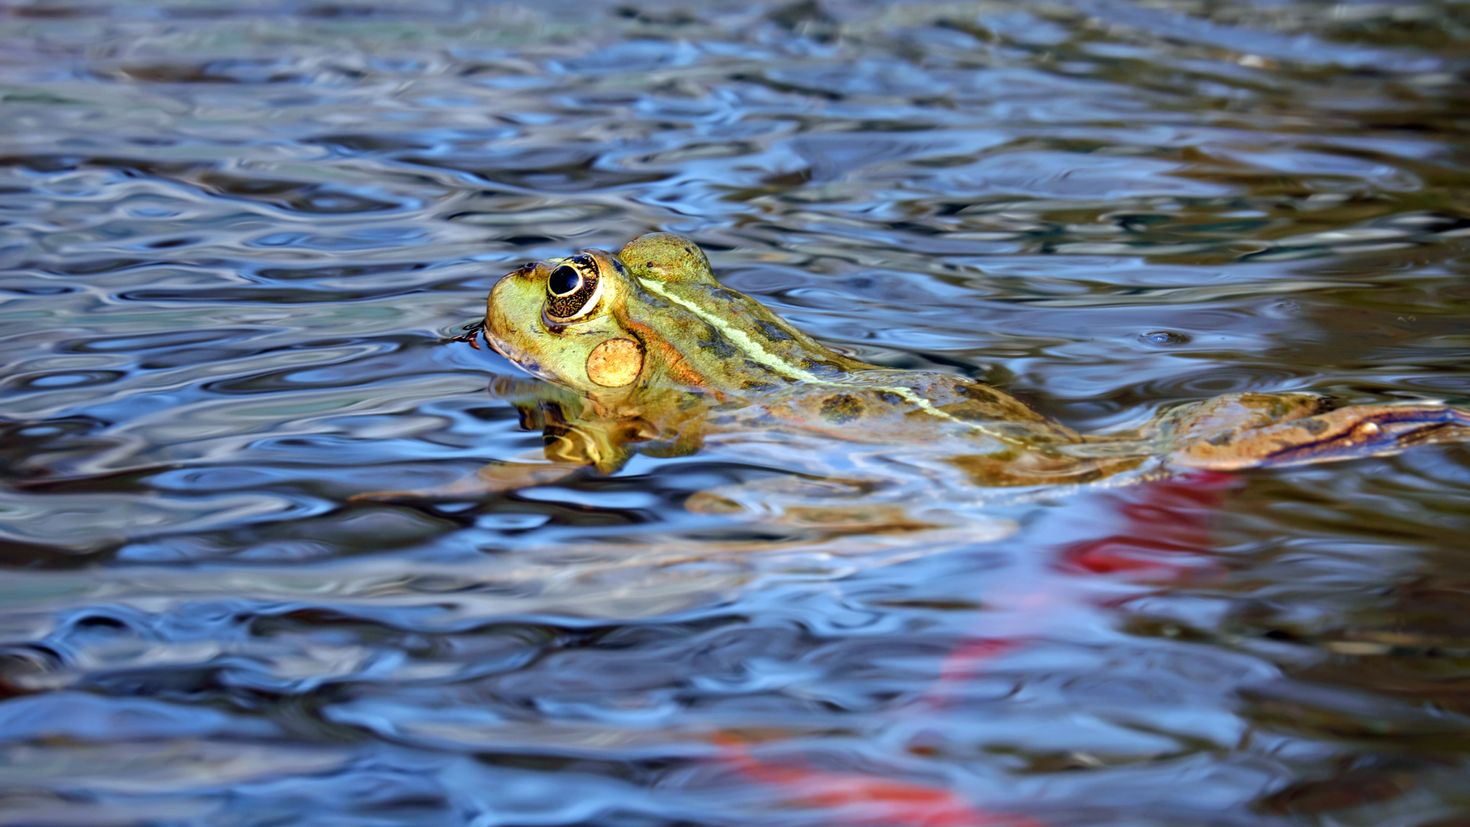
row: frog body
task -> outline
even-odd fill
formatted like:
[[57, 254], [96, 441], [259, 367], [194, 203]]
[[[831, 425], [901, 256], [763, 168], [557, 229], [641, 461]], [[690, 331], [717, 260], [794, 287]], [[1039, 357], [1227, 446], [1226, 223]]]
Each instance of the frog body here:
[[927, 468], [957, 469], [970, 485], [989, 487], [1089, 482], [1140, 469], [1197, 468], [1223, 470], [1314, 462], [1389, 452], [1413, 443], [1470, 439], [1470, 413], [1437, 404], [1352, 406], [1325, 412], [1323, 399], [1309, 394], [1235, 394], [1172, 408], [1134, 432], [1087, 436], [1046, 418], [1005, 392], [977, 381], [938, 372], [900, 370], [869, 364], [831, 350], [751, 298], [717, 282], [704, 251], [681, 235], [654, 233], [635, 238], [615, 254], [591, 249], [564, 259], [526, 264], [499, 280], [488, 297], [484, 334], [494, 349], [528, 372], [571, 391], [577, 401], [571, 416], [558, 404], [559, 432], [548, 431], [547, 456], [560, 465], [615, 471], [638, 445], [662, 455], [692, 452], [712, 439], [777, 444], [787, 457], [835, 453], [807, 447], [835, 443], [874, 457], [885, 448]]

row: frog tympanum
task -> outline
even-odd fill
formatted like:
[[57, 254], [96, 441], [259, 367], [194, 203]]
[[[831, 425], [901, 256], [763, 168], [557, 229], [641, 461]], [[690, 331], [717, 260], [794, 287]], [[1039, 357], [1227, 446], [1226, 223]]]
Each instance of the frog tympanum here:
[[942, 372], [884, 368], [841, 355], [801, 332], [753, 299], [718, 283], [701, 248], [677, 234], [653, 233], [632, 240], [615, 254], [590, 249], [564, 259], [528, 263], [500, 279], [489, 295], [483, 332], [493, 348], [524, 370], [565, 389], [541, 398], [547, 460], [527, 477], [505, 476], [535, 482], [581, 466], [615, 472], [635, 449], [653, 455], [681, 455], [716, 441], [738, 446], [741, 457], [781, 456], [783, 464], [815, 458], [805, 483], [853, 486], [905, 476], [958, 479], [971, 489], [1084, 483], [1113, 477], [1142, 479], [1180, 468], [1225, 470], [1314, 462], [1392, 452], [1411, 444], [1470, 439], [1470, 413], [1439, 404], [1357, 405], [1328, 410], [1322, 398], [1304, 393], [1239, 393], [1173, 407], [1131, 433], [1087, 436], [1046, 418], [994, 387]]

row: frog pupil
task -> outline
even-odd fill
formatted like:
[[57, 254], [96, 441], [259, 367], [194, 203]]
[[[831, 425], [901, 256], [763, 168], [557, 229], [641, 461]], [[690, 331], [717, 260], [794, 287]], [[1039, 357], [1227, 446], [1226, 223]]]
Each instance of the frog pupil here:
[[576, 269], [567, 265], [561, 265], [552, 270], [548, 279], [548, 291], [554, 295], [561, 296], [572, 293], [581, 286], [582, 277]]

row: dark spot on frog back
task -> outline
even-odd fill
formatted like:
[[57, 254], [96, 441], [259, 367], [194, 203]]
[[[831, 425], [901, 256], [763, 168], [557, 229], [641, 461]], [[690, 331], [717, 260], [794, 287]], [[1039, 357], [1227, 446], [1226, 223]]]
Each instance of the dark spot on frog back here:
[[739, 318], [749, 314], [753, 300], [742, 294], [713, 282], [705, 285], [700, 285], [704, 294], [705, 302], [708, 306], [722, 308], [719, 312], [723, 316], [729, 318]]
[[855, 395], [844, 393], [839, 393], [827, 397], [822, 400], [820, 411], [821, 416], [828, 421], [837, 424], [847, 424], [861, 417], [864, 411], [864, 406], [861, 400]]
[[995, 392], [979, 384], [968, 382], [964, 382], [955, 386], [956, 393], [964, 398], [988, 404], [995, 404], [1000, 400]]
[[789, 333], [778, 325], [771, 321], [763, 319], [758, 319], [755, 323], [755, 328], [767, 340], [773, 342], [781, 342], [792, 341], [794, 337]]
[[1320, 419], [1316, 419], [1307, 418], [1298, 421], [1296, 424], [1314, 436], [1320, 436], [1330, 428], [1329, 422]]
[[807, 358], [802, 360], [800, 364], [804, 370], [821, 379], [834, 379], [843, 377], [847, 374], [842, 367], [836, 363], [824, 360]]
[[733, 358], [737, 353], [736, 349], [719, 330], [712, 325], [705, 323], [705, 336], [698, 341], [699, 347], [712, 352], [721, 358]]
[[793, 380], [772, 371], [767, 366], [746, 357], [743, 361], [743, 367], [746, 378], [742, 381], [740, 386], [742, 390], [758, 392], [774, 391], [793, 384]]

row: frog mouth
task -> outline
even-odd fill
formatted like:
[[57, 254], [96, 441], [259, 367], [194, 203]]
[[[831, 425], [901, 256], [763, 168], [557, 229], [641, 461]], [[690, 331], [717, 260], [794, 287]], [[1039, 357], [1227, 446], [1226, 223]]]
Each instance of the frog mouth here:
[[529, 358], [523, 353], [518, 351], [508, 343], [491, 335], [490, 329], [487, 324], [482, 331], [484, 339], [491, 350], [504, 358], [526, 373], [546, 381], [555, 382], [554, 378], [545, 371], [537, 361]]

